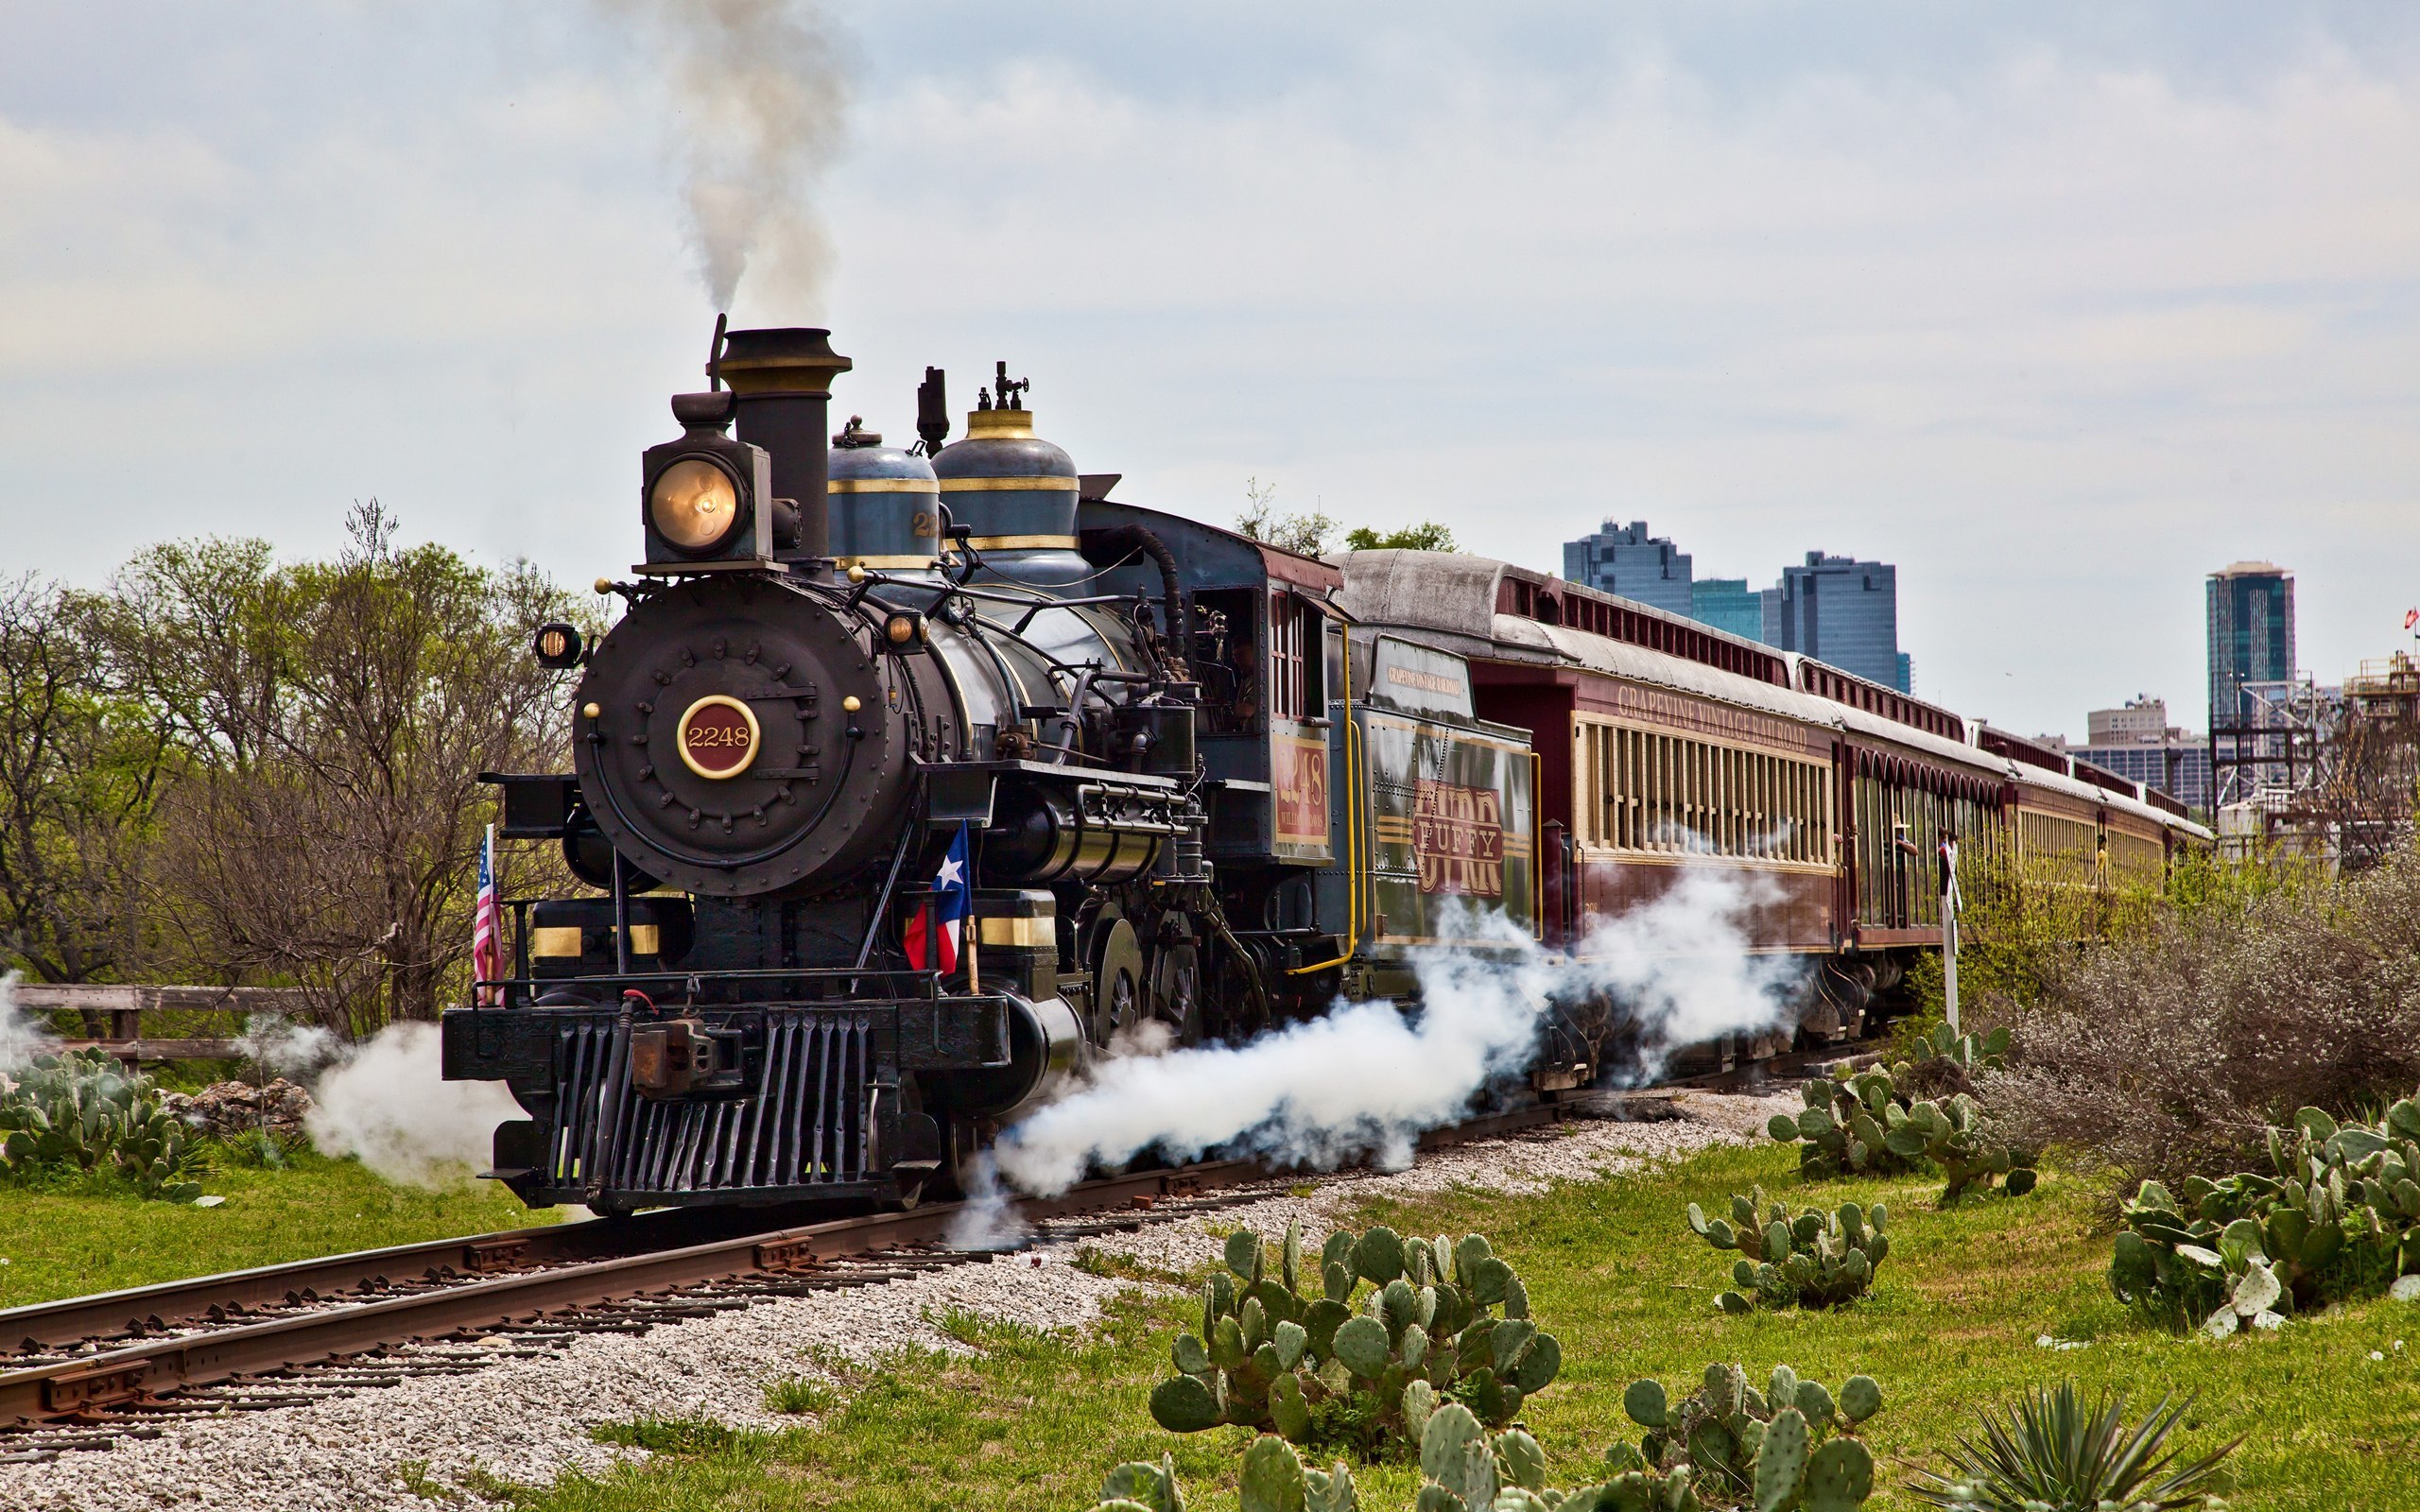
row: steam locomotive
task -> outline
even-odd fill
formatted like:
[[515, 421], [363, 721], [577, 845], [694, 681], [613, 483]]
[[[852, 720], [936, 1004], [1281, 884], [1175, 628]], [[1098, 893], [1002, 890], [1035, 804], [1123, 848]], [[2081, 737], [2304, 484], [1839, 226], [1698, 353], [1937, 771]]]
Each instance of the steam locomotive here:
[[[1761, 875], [1756, 944], [1810, 961], [1798, 1022], [1762, 1042], [1712, 1046], [1718, 1056], [1769, 1055], [1793, 1036], [1847, 1039], [1941, 926], [1926, 859], [1945, 838], [2019, 850], [2057, 885], [2107, 886], [2208, 837], [2153, 794], [1834, 669], [1504, 563], [1453, 554], [1372, 551], [1322, 561], [1113, 498], [1116, 474], [1087, 474], [1036, 431], [1028, 384], [1000, 363], [956, 439], [939, 369], [918, 389], [917, 442], [894, 447], [855, 419], [830, 432], [831, 383], [852, 366], [818, 329], [717, 330], [707, 391], [672, 399], [682, 435], [641, 459], [641, 563], [596, 585], [627, 607], [593, 647], [568, 624], [542, 627], [534, 654], [577, 675], [571, 774], [496, 774], [502, 838], [557, 845], [586, 895], [511, 901], [510, 967], [442, 1021], [444, 1075], [505, 1082], [527, 1116], [497, 1128], [493, 1173], [534, 1207], [575, 1201], [608, 1213], [663, 1205], [820, 1202], [898, 1205], [952, 1189], [975, 1151], [1116, 1043], [1236, 1041], [1346, 1000], [1413, 997], [1418, 951], [1505, 951], [1497, 915], [1550, 950], [1587, 950], [1591, 924], [1656, 893], [1687, 863]], [[1620, 1004], [1557, 1004], [1544, 1020], [1533, 1079], [1549, 1090], [1588, 1082], [1621, 1032]], [[954, 963], [925, 950], [962, 901], [969, 912]], [[959, 895], [943, 863], [961, 843], [973, 874]]]

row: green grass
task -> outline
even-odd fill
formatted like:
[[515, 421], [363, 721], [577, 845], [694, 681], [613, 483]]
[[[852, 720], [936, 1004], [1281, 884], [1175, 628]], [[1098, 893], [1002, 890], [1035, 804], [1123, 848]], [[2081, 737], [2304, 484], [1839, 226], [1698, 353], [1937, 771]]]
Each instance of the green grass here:
[[[1683, 1388], [1713, 1359], [1742, 1361], [1757, 1378], [1784, 1361], [1833, 1386], [1860, 1370], [1882, 1383], [1886, 1404], [1866, 1434], [1883, 1468], [1876, 1508], [1908, 1508], [1901, 1463], [1972, 1427], [1976, 1407], [2062, 1378], [2125, 1390], [2141, 1412], [2170, 1389], [2201, 1398], [2177, 1440], [2192, 1450], [2247, 1435], [2235, 1458], [2240, 1512], [2406, 1512], [2420, 1504], [2420, 1307], [2377, 1300], [2294, 1321], [2282, 1335], [2215, 1344], [2144, 1330], [2110, 1297], [2102, 1280], [2108, 1241], [2093, 1231], [2093, 1191], [2052, 1171], [2032, 1198], [1982, 1198], [1946, 1214], [1930, 1208], [1937, 1184], [1913, 1179], [1799, 1186], [1787, 1150], [1713, 1151], [1661, 1176], [1566, 1187], [1542, 1199], [1461, 1194], [1371, 1212], [1409, 1232], [1487, 1231], [1525, 1277], [1535, 1314], [1564, 1343], [1564, 1377], [1522, 1415], [1551, 1454], [1555, 1484], [1581, 1484], [1613, 1438], [1638, 1436], [1618, 1406], [1624, 1385], [1644, 1374]], [[1173, 1450], [1193, 1506], [1232, 1508], [1241, 1431], [1173, 1436], [1150, 1424], [1144, 1398], [1166, 1371], [1168, 1338], [1199, 1313], [1191, 1301], [1133, 1297], [1089, 1333], [1041, 1336], [951, 1316], [948, 1330], [977, 1355], [915, 1354], [881, 1370], [840, 1370], [845, 1399], [816, 1425], [771, 1435], [717, 1435], [692, 1425], [623, 1425], [615, 1442], [664, 1442], [672, 1452], [600, 1477], [572, 1476], [517, 1498], [531, 1512], [637, 1512], [661, 1508], [1085, 1508], [1114, 1464]], [[1756, 1180], [1782, 1199], [1888, 1201], [1894, 1246], [1874, 1295], [1851, 1312], [1722, 1317], [1711, 1308], [1731, 1263], [1685, 1231], [1680, 1212], [1691, 1198], [1713, 1206]], [[1407, 1465], [1356, 1470], [1370, 1512], [1410, 1506], [1417, 1474]], [[2067, 1352], [2036, 1347], [2041, 1334], [2089, 1343]]]
[[0, 1185], [0, 1306], [15, 1305], [342, 1252], [544, 1223], [549, 1215], [531, 1212], [493, 1182], [435, 1193], [389, 1185], [354, 1161], [300, 1152], [282, 1169], [246, 1168], [215, 1148], [203, 1190], [227, 1199], [214, 1209], [144, 1201], [118, 1181], [93, 1176], [43, 1188]]

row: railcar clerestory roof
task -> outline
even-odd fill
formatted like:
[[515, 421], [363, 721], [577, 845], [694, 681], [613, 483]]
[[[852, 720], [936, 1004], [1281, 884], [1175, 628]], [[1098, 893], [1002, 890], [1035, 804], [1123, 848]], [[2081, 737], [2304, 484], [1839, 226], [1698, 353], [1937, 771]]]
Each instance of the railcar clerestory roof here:
[[[1525, 600], [1518, 587], [1533, 585], [1538, 575], [1489, 558], [1460, 553], [1382, 550], [1339, 556], [1344, 580], [1333, 601], [1358, 623], [1413, 628], [1464, 655], [1502, 662], [1569, 665], [1901, 746], [1974, 772], [2088, 800], [2207, 838], [2210, 832], [2131, 796], [1979, 747], [1984, 725], [1950, 714], [1951, 726], [1927, 716], [1925, 726], [1798, 688], [1802, 662], [1833, 674], [1837, 669], [1568, 582], [1555, 584], [1562, 601], [1545, 614], [1504, 608], [1507, 599]], [[1563, 621], [1578, 616], [1570, 607], [1574, 596], [1612, 604], [1623, 612], [1620, 639]], [[1929, 715], [1935, 708], [1900, 698]], [[1926, 726], [1955, 729], [1961, 739]], [[1842, 682], [1865, 683], [1840, 672]], [[1637, 643], [1657, 640], [1672, 649]]]

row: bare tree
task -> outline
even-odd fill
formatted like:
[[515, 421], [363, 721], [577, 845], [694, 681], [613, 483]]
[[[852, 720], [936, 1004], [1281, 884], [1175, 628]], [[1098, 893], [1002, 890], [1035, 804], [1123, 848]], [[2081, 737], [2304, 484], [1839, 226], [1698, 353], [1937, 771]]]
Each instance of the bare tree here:
[[1299, 555], [1316, 557], [1322, 554], [1339, 523], [1315, 507], [1310, 512], [1280, 514], [1275, 505], [1276, 485], [1262, 483], [1254, 476], [1247, 479], [1247, 507], [1238, 518], [1237, 530], [1247, 537]]
[[303, 988], [327, 1024], [355, 1037], [395, 1018], [432, 1018], [466, 969], [478, 840], [488, 806], [475, 779], [483, 769], [557, 769], [567, 734], [563, 675], [537, 666], [527, 647], [535, 625], [567, 612], [566, 595], [525, 564], [493, 573], [441, 546], [397, 547], [393, 521], [374, 501], [354, 511], [349, 546], [332, 562], [277, 567], [259, 541], [158, 547], [142, 554], [117, 580], [116, 662], [152, 705], [170, 712], [190, 753], [186, 774], [162, 797], [161, 912], [196, 966], [223, 977], [287, 981]]

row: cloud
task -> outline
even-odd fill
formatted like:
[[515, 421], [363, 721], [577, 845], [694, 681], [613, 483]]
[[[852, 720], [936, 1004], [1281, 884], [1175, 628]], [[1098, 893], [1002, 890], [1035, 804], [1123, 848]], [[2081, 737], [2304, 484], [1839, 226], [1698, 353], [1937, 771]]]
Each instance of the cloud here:
[[[1899, 561], [1903, 635], [1923, 690], [2019, 727], [2075, 727], [2083, 708], [2149, 688], [2198, 718], [2201, 574], [2237, 556], [2270, 556], [2300, 571], [2304, 655], [2324, 676], [2385, 646], [2409, 597], [2420, 291], [2420, 21], [2330, 9], [2222, 8], [2187, 25], [2054, 6], [1986, 27], [1893, 8], [1544, 8], [1479, 36], [1452, 7], [1115, 14], [1036, 2], [1009, 14], [939, 1], [927, 8], [836, 7], [865, 61], [846, 160], [826, 182], [836, 345], [858, 361], [839, 402], [898, 431], [924, 363], [949, 365], [965, 398], [995, 356], [1031, 374], [1044, 430], [1137, 500], [1228, 521], [1249, 472], [1336, 515], [1384, 525], [1431, 516], [1512, 558], [1552, 567], [1560, 541], [1607, 515], [1649, 519], [1716, 574], [1763, 580], [1816, 546]], [[313, 26], [202, 36], [134, 0], [113, 12], [121, 57], [85, 59], [71, 88], [0, 71], [0, 446], [26, 460], [0, 488], [21, 561], [96, 577], [130, 541], [194, 528], [255, 530], [322, 550], [351, 497], [381, 493], [417, 532], [538, 559], [575, 582], [622, 559], [600, 541], [625, 506], [635, 452], [665, 436], [663, 395], [693, 383], [705, 332], [652, 63], [583, 7], [312, 14]], [[112, 511], [101, 535], [51, 507], [62, 496]], [[792, 318], [774, 293], [741, 289], [744, 318]]]

